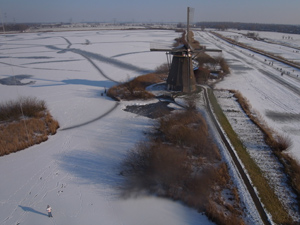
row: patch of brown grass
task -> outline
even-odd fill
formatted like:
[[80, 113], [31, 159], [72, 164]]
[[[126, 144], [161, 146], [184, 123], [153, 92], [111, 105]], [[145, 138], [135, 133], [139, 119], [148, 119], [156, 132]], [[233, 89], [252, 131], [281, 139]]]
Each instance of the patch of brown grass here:
[[223, 57], [212, 57], [204, 52], [203, 52], [199, 54], [198, 53], [196, 60], [198, 63], [199, 67], [195, 72], [196, 81], [200, 84], [206, 83], [210, 77], [211, 78], [216, 79], [216, 77], [210, 76], [210, 73], [213, 72], [218, 73], [218, 75], [217, 79], [223, 78], [225, 75], [230, 73], [230, 69], [226, 61]]
[[234, 96], [237, 100], [246, 114], [248, 115], [252, 115], [251, 108], [251, 106], [248, 100], [249, 99], [244, 98], [242, 94], [238, 91], [234, 90], [229, 90], [230, 92], [234, 94]]
[[285, 169], [286, 173], [290, 175], [291, 179], [291, 184], [293, 188], [297, 191], [298, 197], [298, 201], [300, 198], [300, 177], [300, 165], [299, 161], [296, 160], [287, 154], [281, 153], [280, 154], [281, 158], [285, 161]]
[[50, 134], [54, 135], [59, 127], [58, 122], [51, 117], [50, 113], [46, 110], [45, 101], [39, 101], [35, 98], [21, 98], [15, 102], [11, 101], [1, 104], [1, 114], [2, 121], [0, 125], [0, 156], [19, 151], [24, 149], [35, 144], [37, 144], [47, 140]]
[[230, 72], [230, 68], [225, 59], [223, 58], [222, 57], [219, 63], [220, 63], [221, 70], [222, 69], [225, 74], [229, 74]]
[[219, 205], [212, 201], [209, 201], [208, 205], [206, 208], [206, 214], [210, 220], [214, 222], [219, 225], [234, 225], [232, 224], [239, 225], [245, 225], [245, 223], [242, 218], [236, 215], [228, 213], [229, 212], [224, 212], [224, 210], [220, 210], [220, 209]]
[[175, 38], [175, 43], [174, 41], [173, 47], [177, 47], [181, 45], [187, 45], [187, 42], [185, 38], [186, 34], [186, 32], [187, 31], [183, 30], [181, 36], [177, 38]]
[[208, 68], [199, 67], [198, 69], [194, 71], [196, 82], [199, 84], [204, 84], [206, 83], [210, 76], [210, 70], [206, 69]]
[[143, 75], [135, 78], [132, 80], [123, 83], [112, 87], [108, 90], [107, 95], [115, 99], [121, 100], [148, 99], [154, 98], [155, 96], [151, 93], [145, 90], [147, 86], [157, 83], [162, 82], [164, 79], [166, 75], [159, 73], [151, 73], [149, 74]]
[[[238, 195], [237, 191], [232, 189], [233, 185], [231, 181], [226, 164], [221, 161], [221, 157], [218, 149], [214, 144], [209, 136], [208, 128], [206, 122], [199, 112], [192, 106], [187, 110], [169, 115], [159, 119], [149, 137], [149, 141], [140, 143], [129, 153], [124, 162], [124, 169], [121, 173], [129, 179], [130, 185], [137, 186], [143, 189], [147, 189], [151, 192], [159, 195], [182, 201], [189, 206], [193, 207], [200, 211], [205, 212], [211, 219], [216, 218], [220, 218], [221, 210], [225, 212], [222, 218], [225, 221], [242, 221], [241, 217], [242, 211], [240, 208], [239, 196], [232, 197], [233, 205], [231, 203], [222, 201], [222, 190], [226, 189], [230, 192], [232, 196]], [[214, 212], [210, 209], [209, 201], [218, 202], [218, 211]], [[221, 224], [231, 224], [229, 222]]]
[[45, 123], [47, 128], [48, 134], [54, 135], [55, 134], [56, 134], [58, 127], [59, 129], [59, 125], [58, 121], [54, 120], [50, 113], [49, 114], [48, 110], [45, 116]]
[[39, 113], [45, 110], [46, 109], [45, 102], [41, 100], [37, 100], [36, 98], [32, 97], [20, 97], [18, 100], [14, 101], [8, 101], [0, 104], [0, 121], [6, 121], [19, 120], [24, 114], [24, 117], [37, 117]]
[[199, 56], [198, 54], [196, 59], [199, 64], [199, 67], [203, 67], [205, 65], [203, 64], [211, 63], [215, 63], [215, 62], [214, 58], [207, 54], [203, 52], [204, 53], [200, 53]]

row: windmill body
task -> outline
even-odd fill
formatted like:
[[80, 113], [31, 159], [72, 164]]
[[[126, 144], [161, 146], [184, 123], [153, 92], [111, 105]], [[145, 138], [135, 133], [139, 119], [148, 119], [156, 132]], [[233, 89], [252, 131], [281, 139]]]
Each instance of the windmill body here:
[[190, 49], [185, 45], [182, 45], [169, 52], [173, 55], [171, 64], [167, 80], [168, 89], [170, 90], [188, 92], [194, 91], [196, 88], [196, 82], [194, 74]]
[[194, 67], [193, 62], [195, 62], [195, 66], [199, 64], [193, 60], [199, 54], [206, 52], [223, 52], [219, 49], [208, 49], [204, 46], [202, 46], [198, 49], [192, 49], [188, 43], [174, 48], [163, 47], [159, 47], [153, 46], [149, 49], [152, 51], [163, 51], [172, 56], [171, 64], [169, 66], [169, 71], [167, 81], [167, 86], [169, 90], [187, 92], [191, 92], [196, 90], [196, 81], [194, 73]]
[[187, 40], [186, 44], [181, 45], [172, 49], [158, 49], [152, 48], [151, 51], [166, 51], [173, 56], [167, 80], [167, 85], [169, 90], [179, 91], [186, 92], [190, 92], [196, 90], [196, 80], [194, 75], [192, 59], [192, 52], [190, 46], [188, 42], [189, 40], [188, 36], [189, 30], [189, 24], [191, 7], [187, 7]]
[[202, 52], [211, 51], [222, 51], [213, 49], [209, 50], [204, 47], [204, 46], [199, 49], [194, 49], [190, 47], [189, 40], [189, 34], [190, 12], [194, 10], [189, 7], [187, 9], [187, 24], [186, 39], [185, 44], [179, 46], [174, 48], [159, 48], [153, 47], [149, 49], [152, 51], [164, 51], [168, 53], [166, 54], [172, 55], [172, 60], [171, 64], [169, 68], [169, 72], [167, 80], [167, 85], [169, 90], [179, 91], [186, 92], [191, 92], [196, 90], [196, 81], [194, 73], [193, 62], [193, 58], [198, 54]]

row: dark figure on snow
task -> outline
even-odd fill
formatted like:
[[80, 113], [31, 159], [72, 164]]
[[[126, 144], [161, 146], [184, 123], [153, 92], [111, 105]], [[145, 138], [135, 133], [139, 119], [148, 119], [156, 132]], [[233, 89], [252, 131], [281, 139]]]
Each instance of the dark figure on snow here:
[[52, 209], [48, 204], [47, 207], [48, 217], [52, 217]]

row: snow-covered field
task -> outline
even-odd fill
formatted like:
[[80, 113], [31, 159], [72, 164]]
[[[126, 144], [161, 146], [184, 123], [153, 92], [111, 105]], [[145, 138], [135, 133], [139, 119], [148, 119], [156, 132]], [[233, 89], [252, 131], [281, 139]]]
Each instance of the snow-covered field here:
[[[233, 46], [217, 38], [206, 32], [195, 32], [195, 38], [205, 45], [206, 44], [211, 48], [219, 48], [223, 50], [222, 54], [227, 61], [231, 70], [231, 74], [227, 76], [224, 80], [216, 85], [216, 88], [223, 89], [230, 89], [239, 90], [249, 101], [253, 109], [260, 114], [267, 124], [281, 135], [289, 137], [292, 141], [292, 145], [289, 150], [293, 157], [300, 160], [300, 138], [299, 140], [300, 131], [300, 70], [296, 69], [275, 61], [263, 56], [241, 48]], [[290, 75], [281, 75], [281, 71], [277, 69], [282, 67], [284, 71], [290, 71]], [[277, 33], [269, 33], [267, 34], [270, 39], [274, 34], [274, 39], [279, 38]], [[261, 42], [260, 49], [268, 48], [269, 44]], [[294, 35], [294, 40], [300, 39], [300, 35]], [[268, 63], [272, 61], [272, 66]], [[283, 34], [278, 35], [282, 37]], [[281, 49], [278, 47], [278, 51]]]
[[[105, 224], [211, 224], [206, 217], [179, 203], [155, 197], [141, 196], [134, 198], [120, 198], [120, 187], [124, 179], [119, 174], [119, 165], [126, 153], [135, 143], [144, 138], [143, 133], [152, 124], [151, 120], [122, 110], [128, 102], [117, 103], [101, 94], [114, 84], [151, 71], [166, 61], [165, 53], [149, 52], [150, 42], [160, 42], [168, 45], [181, 34], [171, 31], [127, 31], [102, 31], [80, 31], [48, 33], [14, 34], [0, 36], [0, 97], [1, 102], [24, 96], [35, 96], [45, 101], [52, 114], [59, 122], [61, 127], [57, 134], [51, 137], [48, 141], [20, 152], [0, 158], [0, 225], [22, 224]], [[254, 109], [259, 112], [270, 126], [282, 134], [287, 134], [294, 142], [289, 152], [300, 160], [299, 119], [290, 115], [300, 115], [300, 97], [277, 81], [272, 76], [289, 84], [299, 87], [299, 81], [296, 76], [281, 76], [279, 71], [265, 62], [265, 58], [259, 55], [251, 56], [249, 52], [215, 39], [209, 33], [196, 31], [194, 37], [209, 48], [221, 48], [224, 56], [230, 64], [232, 73], [216, 86], [218, 88], [235, 89], [241, 91], [249, 100]], [[30, 84], [13, 86], [5, 84], [13, 75], [22, 82]], [[53, 209], [53, 219], [46, 217], [46, 207], [49, 203]], [[292, 68], [277, 64], [292, 72]], [[293, 74], [300, 73], [295, 70]], [[101, 116], [108, 113], [105, 117]]]
[[271, 53], [275, 55], [283, 57], [291, 61], [300, 63], [300, 50], [299, 52], [300, 44], [300, 35], [294, 34], [289, 34], [269, 32], [261, 32], [257, 33], [259, 38], [266, 40], [264, 41], [259, 41], [249, 38], [245, 36], [248, 32], [243, 32], [235, 33], [238, 31], [222, 31], [218, 33], [223, 35], [239, 42], [255, 48], [262, 49], [267, 52]]
[[[195, 32], [195, 38], [205, 45], [211, 48], [219, 48], [223, 50], [222, 56], [226, 58], [232, 73], [222, 81], [215, 85], [217, 89], [231, 89], [240, 91], [243, 96], [247, 98], [254, 111], [264, 120], [266, 124], [281, 135], [290, 139], [292, 144], [288, 151], [292, 156], [300, 161], [300, 85], [299, 70], [239, 47], [233, 46], [206, 32]], [[216, 92], [220, 104], [233, 127], [247, 148], [248, 152], [257, 163], [274, 189], [279, 198], [288, 209], [294, 220], [299, 222], [298, 206], [293, 193], [287, 186], [287, 179], [285, 175], [281, 173], [283, 167], [271, 153], [271, 151], [265, 144], [259, 130], [252, 124], [242, 111], [241, 108], [228, 92]], [[247, 38], [241, 34], [247, 34], [248, 31], [230, 31], [221, 32], [217, 31], [223, 35], [231, 38], [243, 43], [286, 58], [293, 61], [300, 61], [300, 55], [297, 49], [283, 46], [281, 44], [300, 48], [300, 35], [293, 35], [270, 32], [259, 32], [258, 36], [279, 44], [272, 44]], [[283, 39], [283, 36], [291, 36], [288, 38]]]
[[[300, 128], [300, 80], [298, 76], [299, 70], [267, 58], [263, 56], [241, 48], [233, 46], [207, 33], [199, 32], [197, 38], [211, 47], [217, 47], [223, 50], [223, 55], [227, 60], [231, 69], [231, 74], [221, 82], [215, 85], [217, 89], [231, 89], [240, 91], [243, 96], [247, 98], [254, 111], [264, 120], [266, 124], [281, 135], [290, 139], [292, 144], [288, 151], [292, 156], [300, 161], [300, 144], [299, 140]], [[244, 114], [240, 107], [228, 92], [220, 91], [216, 93], [220, 103], [234, 129], [240, 137], [252, 157], [257, 163], [274, 189], [283, 203], [289, 210], [295, 221], [299, 221], [298, 207], [291, 189], [287, 188], [287, 179], [285, 175], [281, 173], [282, 167], [265, 144], [259, 130], [254, 126]], [[273, 44], [272, 49], [268, 43], [250, 40], [243, 37], [243, 42], [260, 49], [278, 54], [287, 55], [285, 47]], [[282, 75], [278, 67], [283, 68], [284, 71], [290, 71], [289, 77], [287, 74]], [[232, 37], [233, 32], [222, 32], [223, 35]], [[290, 50], [290, 54], [299, 54], [294, 51]], [[278, 34], [274, 33], [274, 39], [278, 38]], [[270, 39], [273, 33], [268, 33]], [[300, 54], [297, 59], [300, 60]]]
[[[29, 148], [23, 151], [5, 156], [0, 158], [0, 225], [78, 224], [125, 224], [131, 225], [150, 224], [211, 224], [206, 217], [179, 203], [156, 197], [142, 196], [124, 199], [120, 197], [119, 188], [123, 181], [123, 177], [119, 175], [119, 165], [128, 150], [143, 138], [143, 132], [152, 124], [151, 120], [123, 111], [126, 103], [117, 104], [113, 100], [101, 95], [106, 89], [119, 82], [153, 70], [167, 60], [165, 53], [149, 52], [150, 42], [160, 42], [169, 43], [180, 34], [170, 31], [77, 31], [77, 32], [0, 35], [0, 79], [3, 83], [14, 75], [23, 83], [31, 84], [15, 86], [0, 84], [0, 102], [16, 99], [21, 96], [35, 96], [46, 101], [51, 113], [59, 122], [61, 127], [57, 134], [44, 143]], [[46, 209], [48, 203], [53, 209], [53, 218], [48, 219]], [[113, 111], [101, 119], [101, 116], [111, 110]]]

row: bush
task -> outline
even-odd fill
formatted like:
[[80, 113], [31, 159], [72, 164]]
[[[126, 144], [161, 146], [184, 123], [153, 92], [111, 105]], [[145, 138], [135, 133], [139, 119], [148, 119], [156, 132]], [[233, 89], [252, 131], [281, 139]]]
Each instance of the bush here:
[[169, 72], [169, 67], [168, 63], [165, 63], [161, 65], [156, 68], [155, 73], [160, 74], [168, 74]]
[[198, 69], [194, 71], [196, 82], [199, 84], [205, 84], [208, 80], [210, 75], [210, 71], [206, 68], [203, 68], [202, 67], [198, 68]]
[[144, 99], [150, 99], [155, 97], [153, 94], [145, 90], [147, 86], [157, 83], [162, 82], [164, 78], [163, 74], [151, 73], [149, 74], [148, 74], [137, 77], [132, 80], [123, 83], [112, 87], [108, 90], [107, 95], [115, 99], [121, 100], [121, 99], [125, 100]]
[[[237, 191], [232, 189], [232, 185], [226, 164], [221, 162], [221, 157], [217, 147], [213, 144], [209, 134], [207, 125], [205, 120], [196, 110], [194, 104], [189, 103], [188, 110], [172, 114], [158, 120], [154, 127], [153, 131], [149, 137], [149, 141], [140, 143], [129, 153], [124, 161], [123, 170], [121, 173], [127, 177], [129, 182], [127, 190], [134, 190], [137, 188], [146, 189], [158, 195], [182, 201], [189, 206], [193, 207], [200, 211], [209, 212], [208, 202], [212, 200], [218, 202], [222, 199], [222, 189], [230, 190], [233, 197], [234, 206], [229, 204], [224, 205], [218, 204], [219, 210], [225, 210], [227, 214], [222, 217], [226, 221], [240, 221], [241, 209], [236, 209], [240, 205]], [[206, 213], [213, 218], [220, 218], [214, 212]], [[218, 210], [217, 214], [221, 213]]]
[[131, 176], [129, 189], [134, 189], [133, 186], [138, 186], [143, 189], [148, 189], [161, 195], [175, 197], [173, 198], [178, 198], [178, 187], [181, 186], [185, 176], [189, 175], [189, 167], [187, 163], [187, 157], [186, 153], [181, 151], [161, 142], [155, 142], [147, 143], [143, 142], [143, 143], [138, 144], [136, 148], [129, 152], [124, 163], [122, 174]]
[[15, 101], [10, 101], [0, 104], [0, 121], [3, 121], [20, 120], [22, 116], [27, 117], [35, 117], [40, 116], [38, 115], [46, 109], [45, 101], [41, 100], [37, 100], [36, 98], [26, 97], [22, 97]]
[[225, 211], [220, 210], [219, 205], [212, 201], [209, 201], [208, 206], [206, 209], [205, 213], [211, 221], [212, 221], [219, 225], [232, 225], [236, 224], [240, 225], [244, 225], [245, 223], [239, 216], [232, 214], [227, 215], [223, 212]]
[[230, 73], [230, 69], [225, 59], [223, 58], [221, 58], [220, 62], [220, 66], [223, 71], [225, 74], [229, 74]]
[[35, 98], [21, 98], [16, 101], [11, 101], [4, 103], [0, 105], [0, 117], [2, 122], [0, 126], [0, 156], [1, 156], [24, 149], [35, 144], [37, 144], [47, 140], [50, 134], [54, 135], [59, 127], [58, 122], [52, 118], [50, 114], [47, 110], [44, 101], [38, 100]]
[[290, 179], [291, 185], [296, 191], [298, 196], [298, 201], [300, 201], [299, 198], [300, 200], [300, 165], [299, 161], [298, 161], [291, 157], [287, 154], [281, 153], [280, 155], [283, 160], [284, 162], [285, 160], [285, 169], [286, 173], [290, 176], [291, 180]]
[[196, 61], [198, 62], [199, 66], [199, 67], [203, 67], [205, 63], [206, 64], [215, 63], [215, 61], [212, 57], [205, 53], [201, 53], [197, 56]]
[[175, 39], [175, 44], [174, 42], [173, 47], [177, 47], [181, 45], [187, 45], [187, 42], [185, 38], [186, 32], [185, 30], [183, 31], [181, 36]]

